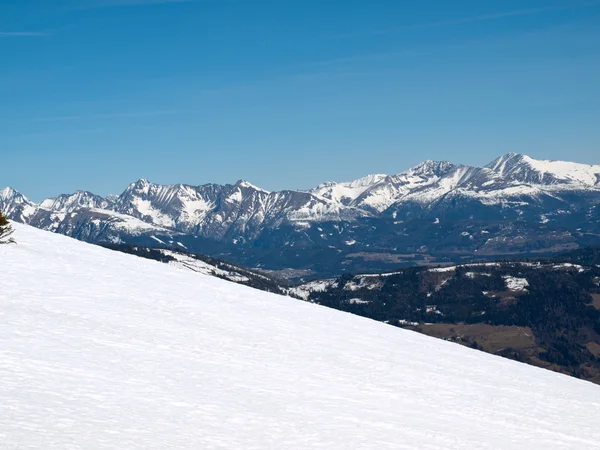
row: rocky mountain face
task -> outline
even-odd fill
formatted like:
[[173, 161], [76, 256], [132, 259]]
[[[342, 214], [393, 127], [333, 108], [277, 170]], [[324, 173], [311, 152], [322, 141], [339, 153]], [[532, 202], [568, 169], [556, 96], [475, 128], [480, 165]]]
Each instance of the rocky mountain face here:
[[536, 160], [525, 155], [507, 154], [480, 168], [443, 162], [426, 161], [404, 172], [394, 175], [375, 174], [347, 183], [328, 182], [308, 191], [268, 192], [242, 180], [232, 185], [157, 185], [142, 179], [130, 185], [121, 195], [104, 198], [82, 190], [35, 204], [10, 187], [0, 191], [0, 207], [10, 219], [92, 242], [176, 246], [184, 246], [191, 251], [202, 252], [248, 266], [301, 275], [325, 275], [344, 271], [385, 270], [393, 266], [515, 254], [548, 253], [600, 242], [600, 167], [569, 162]]

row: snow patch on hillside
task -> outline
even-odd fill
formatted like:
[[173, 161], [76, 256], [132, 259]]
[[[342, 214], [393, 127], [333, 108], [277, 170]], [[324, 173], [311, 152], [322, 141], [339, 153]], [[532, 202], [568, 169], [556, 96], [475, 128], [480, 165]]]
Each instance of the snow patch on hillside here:
[[176, 261], [169, 262], [169, 264], [173, 264], [179, 267], [206, 275], [221, 277], [233, 282], [239, 283], [249, 281], [249, 278], [231, 271], [224, 270], [188, 255], [168, 250], [161, 250], [162, 253], [175, 259]]
[[505, 280], [506, 288], [512, 291], [526, 291], [526, 289], [529, 285], [527, 279], [507, 275], [503, 276], [504, 280]]
[[331, 288], [337, 283], [335, 279], [329, 279], [325, 280], [319, 280], [306, 283], [289, 289], [289, 293], [300, 298], [304, 300], [308, 300], [310, 296], [311, 292], [323, 292]]

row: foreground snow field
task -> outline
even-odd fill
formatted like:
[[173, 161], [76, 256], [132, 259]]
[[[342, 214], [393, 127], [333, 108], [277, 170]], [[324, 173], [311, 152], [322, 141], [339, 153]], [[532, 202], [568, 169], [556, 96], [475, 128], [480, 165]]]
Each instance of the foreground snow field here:
[[170, 448], [213, 449], [224, 448], [247, 449], [459, 449], [600, 449], [600, 388], [592, 384], [323, 307], [267, 293], [167, 265], [111, 251], [17, 224], [15, 236], [19, 244], [0, 248], [0, 449], [163, 449]]

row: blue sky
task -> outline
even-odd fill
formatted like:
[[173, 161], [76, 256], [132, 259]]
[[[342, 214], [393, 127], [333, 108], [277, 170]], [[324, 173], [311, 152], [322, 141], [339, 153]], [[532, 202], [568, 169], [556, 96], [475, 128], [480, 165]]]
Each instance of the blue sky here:
[[556, 0], [454, 0], [389, 1], [283, 0], [2, 0], [0, 8], [0, 186], [10, 185], [35, 200], [82, 188], [101, 194], [120, 193], [128, 183], [142, 177], [158, 183], [232, 183], [242, 178], [267, 189], [307, 188], [327, 180], [345, 181], [371, 173], [397, 173], [425, 159], [447, 159], [457, 163], [482, 164], [511, 150], [536, 157], [600, 164], [600, 1]]

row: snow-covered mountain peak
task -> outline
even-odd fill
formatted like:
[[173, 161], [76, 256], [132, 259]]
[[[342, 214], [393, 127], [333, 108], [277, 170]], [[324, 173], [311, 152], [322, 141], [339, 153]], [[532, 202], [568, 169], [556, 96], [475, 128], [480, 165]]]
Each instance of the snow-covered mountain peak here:
[[379, 183], [384, 180], [389, 176], [385, 174], [371, 174], [364, 177], [357, 179], [353, 181], [344, 183], [339, 183], [350, 188], [370, 187], [375, 184]]
[[499, 175], [503, 175], [509, 171], [514, 167], [523, 163], [525, 157], [530, 158], [525, 155], [520, 154], [512, 152], [510, 152], [497, 158], [485, 166], [485, 167], [490, 169], [498, 173]]
[[327, 181], [320, 184], [315, 188], [310, 190], [310, 191], [314, 191], [319, 190], [325, 188], [331, 187], [336, 185], [340, 183], [333, 181]]
[[329, 182], [321, 184], [316, 188], [309, 191], [311, 193], [323, 198], [345, 206], [351, 206], [353, 202], [369, 189], [384, 182], [390, 176], [383, 174], [373, 174], [348, 182]]
[[449, 172], [455, 165], [448, 161], [439, 161], [427, 160], [425, 161], [402, 173], [402, 174], [424, 176], [441, 176]]
[[17, 191], [11, 187], [5, 187], [4, 189], [0, 190], [0, 200], [6, 201], [9, 200], [20, 197], [25, 198], [24, 196]]
[[135, 182], [130, 184], [126, 191], [128, 190], [131, 191], [143, 192], [147, 193], [149, 189], [152, 185], [148, 180], [144, 178], [141, 178]]
[[240, 179], [236, 182], [235, 186], [239, 187], [246, 188], [265, 193], [269, 193], [270, 192], [257, 186], [245, 180]]
[[585, 186], [590, 187], [600, 185], [600, 165], [589, 165], [571, 162], [551, 160], [537, 160], [527, 155], [513, 153], [509, 153], [489, 163], [486, 167], [492, 170], [504, 178], [529, 184], [552, 185], [572, 185], [575, 187]]
[[41, 202], [39, 206], [44, 209], [57, 212], [72, 212], [80, 208], [93, 209], [91, 208], [106, 209], [111, 207], [111, 202], [90, 192], [79, 190], [70, 195], [63, 194], [56, 197], [47, 199]]
[[321, 195], [322, 192], [332, 188], [351, 189], [363, 190], [381, 182], [390, 176], [386, 174], [371, 174], [351, 181], [343, 182], [328, 181], [320, 184], [315, 188], [308, 191]]
[[36, 204], [32, 202], [19, 192], [11, 187], [6, 187], [0, 191], [0, 211], [11, 219], [26, 222], [31, 215], [35, 213], [36, 208]]

